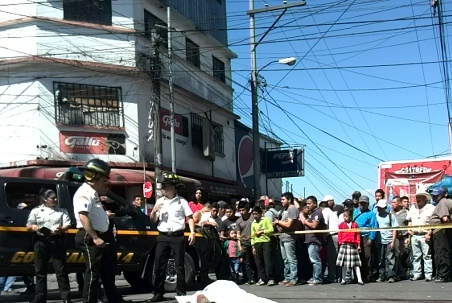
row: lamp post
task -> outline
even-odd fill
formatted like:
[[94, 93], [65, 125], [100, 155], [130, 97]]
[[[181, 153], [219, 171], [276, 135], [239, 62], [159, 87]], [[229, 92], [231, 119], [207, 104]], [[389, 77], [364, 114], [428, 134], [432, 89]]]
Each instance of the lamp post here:
[[272, 61], [268, 63], [263, 67], [256, 71], [256, 65], [253, 65], [251, 80], [252, 109], [252, 122], [253, 152], [253, 162], [254, 184], [254, 193], [255, 201], [257, 201], [262, 193], [260, 183], [261, 176], [260, 171], [261, 171], [260, 164], [260, 144], [259, 121], [259, 105], [258, 90], [259, 84], [257, 80], [260, 71], [264, 69], [271, 64], [276, 63], [283, 64], [291, 66], [296, 63], [296, 58], [291, 57], [278, 60]]
[[[247, 13], [250, 17], [250, 35], [251, 57], [251, 83], [252, 105], [252, 126], [253, 148], [253, 164], [254, 186], [254, 197], [256, 202], [261, 194], [260, 178], [261, 174], [260, 163], [260, 145], [259, 122], [258, 91], [257, 92], [258, 85], [257, 80], [258, 72], [264, 68], [257, 70], [256, 57], [256, 48], [259, 44], [272, 29], [284, 14], [288, 8], [307, 5], [305, 1], [301, 1], [293, 4], [287, 4], [285, 0], [283, 5], [271, 7], [266, 6], [265, 8], [258, 9], [254, 9], [254, 0], [249, 0], [249, 9]], [[255, 14], [268, 12], [282, 10], [281, 14], [276, 19], [273, 23], [264, 33], [256, 43], [255, 24]], [[295, 58], [288, 60], [289, 58], [277, 60], [278, 63], [291, 65], [295, 64]]]

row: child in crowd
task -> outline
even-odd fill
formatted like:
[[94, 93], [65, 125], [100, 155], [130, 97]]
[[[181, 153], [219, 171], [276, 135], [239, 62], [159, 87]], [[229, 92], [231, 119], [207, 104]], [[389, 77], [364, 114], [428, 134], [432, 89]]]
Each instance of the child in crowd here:
[[342, 276], [341, 285], [346, 285], [345, 277], [348, 269], [353, 268], [357, 277], [359, 285], [364, 285], [361, 275], [360, 270], [361, 262], [359, 255], [360, 249], [360, 235], [358, 231], [352, 232], [345, 232], [340, 230], [353, 229], [357, 229], [358, 225], [354, 222], [351, 221], [351, 212], [349, 209], [345, 209], [343, 214], [344, 220], [339, 226], [338, 239], [338, 245], [340, 245], [339, 251], [337, 259], [336, 265], [342, 267]]
[[241, 275], [241, 271], [240, 264], [242, 263], [241, 252], [241, 247], [240, 242], [238, 239], [237, 231], [232, 229], [229, 233], [229, 239], [227, 242], [227, 250], [229, 259], [229, 263], [231, 272], [231, 276], [233, 280], [237, 283], [238, 282]]

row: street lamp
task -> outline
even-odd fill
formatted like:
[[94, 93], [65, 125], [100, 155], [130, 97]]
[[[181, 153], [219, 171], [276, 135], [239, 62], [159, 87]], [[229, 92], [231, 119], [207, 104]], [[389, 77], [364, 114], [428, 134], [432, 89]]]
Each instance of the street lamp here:
[[[255, 9], [254, 6], [254, 0], [249, 0], [249, 9], [246, 13], [250, 16], [250, 36], [251, 58], [251, 82], [252, 104], [253, 148], [253, 163], [254, 185], [254, 197], [256, 202], [258, 200], [261, 193], [260, 184], [260, 164], [259, 119], [258, 97], [257, 90], [257, 77], [258, 71], [256, 65], [256, 48], [266, 36], [274, 27], [288, 9], [306, 5], [304, 0], [289, 4], [285, 0], [282, 5], [270, 7], [265, 4], [265, 8]], [[255, 20], [255, 14], [274, 12], [272, 11], [282, 11], [272, 24], [262, 35], [258, 41], [256, 41]], [[295, 64], [295, 58], [291, 58], [291, 60], [286, 60], [290, 58], [287, 58], [278, 60], [278, 63], [291, 65]]]
[[284, 58], [270, 62], [258, 70], [257, 71], [256, 64], [255, 55], [251, 55], [254, 60], [252, 60], [251, 83], [252, 107], [252, 126], [253, 148], [253, 163], [254, 185], [254, 197], [256, 202], [261, 194], [260, 178], [261, 180], [260, 153], [260, 143], [259, 122], [258, 87], [259, 85], [257, 81], [259, 72], [261, 71], [271, 64], [276, 63], [292, 66], [297, 62], [295, 57]]

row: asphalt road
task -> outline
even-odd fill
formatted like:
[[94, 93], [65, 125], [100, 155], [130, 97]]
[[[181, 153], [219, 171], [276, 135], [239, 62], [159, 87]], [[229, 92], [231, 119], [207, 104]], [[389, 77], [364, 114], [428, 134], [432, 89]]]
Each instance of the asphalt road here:
[[[248, 292], [267, 298], [280, 303], [293, 303], [297, 302], [310, 303], [325, 303], [329, 302], [340, 303], [371, 303], [382, 302], [389, 303], [412, 302], [452, 302], [451, 287], [452, 289], [452, 283], [439, 283], [419, 281], [414, 282], [410, 281], [403, 281], [392, 284], [386, 283], [372, 283], [361, 286], [355, 284], [347, 285], [333, 284], [313, 286], [303, 285], [293, 287], [275, 286], [270, 287], [266, 286], [249, 286], [243, 285], [242, 288]], [[138, 293], [128, 285], [126, 281], [119, 276], [117, 280], [117, 285], [123, 295], [124, 299], [131, 300], [134, 302], [143, 302], [151, 297], [153, 294], [145, 293]], [[54, 277], [49, 277], [49, 298], [48, 302], [61, 302]], [[0, 302], [25, 302], [33, 300], [33, 296], [15, 295], [1, 295]], [[81, 293], [77, 291], [77, 283], [71, 282], [73, 302], [81, 302]], [[23, 289], [23, 282], [16, 282], [13, 287], [19, 290]], [[176, 302], [172, 297], [175, 293], [168, 293], [166, 302]], [[233, 297], [230, 302], [234, 302]]]

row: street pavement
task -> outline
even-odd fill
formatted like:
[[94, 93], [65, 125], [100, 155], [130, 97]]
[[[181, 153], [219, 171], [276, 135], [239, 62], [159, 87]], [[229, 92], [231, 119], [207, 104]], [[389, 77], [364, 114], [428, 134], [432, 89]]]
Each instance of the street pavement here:
[[[452, 302], [451, 289], [452, 283], [439, 283], [419, 281], [414, 282], [410, 281], [402, 281], [393, 284], [385, 283], [372, 283], [362, 286], [355, 284], [341, 286], [339, 283], [313, 286], [303, 285], [291, 287], [277, 286], [249, 286], [245, 285], [241, 286], [246, 291], [272, 300], [281, 303], [293, 303], [297, 302], [310, 303], [326, 303], [330, 302], [337, 303], [372, 303], [381, 302], [390, 303], [413, 302], [430, 302], [434, 303], [445, 302]], [[145, 293], [140, 293], [130, 287], [126, 281], [121, 277], [117, 277], [117, 285], [125, 300], [131, 300], [134, 302], [143, 302], [151, 297], [153, 294]], [[57, 285], [53, 276], [49, 276], [49, 294], [48, 303], [61, 302], [57, 289]], [[1, 295], [0, 302], [26, 302], [32, 300], [34, 296], [14, 295]], [[77, 285], [74, 281], [75, 279], [71, 276], [71, 286], [73, 302], [81, 302], [81, 294], [77, 289]], [[168, 303], [175, 302], [174, 297], [175, 293], [169, 293], [165, 295]], [[16, 282], [13, 287], [18, 290], [23, 290], [23, 282]], [[235, 302], [231, 297], [231, 303]], [[192, 290], [189, 294], [195, 293]]]

